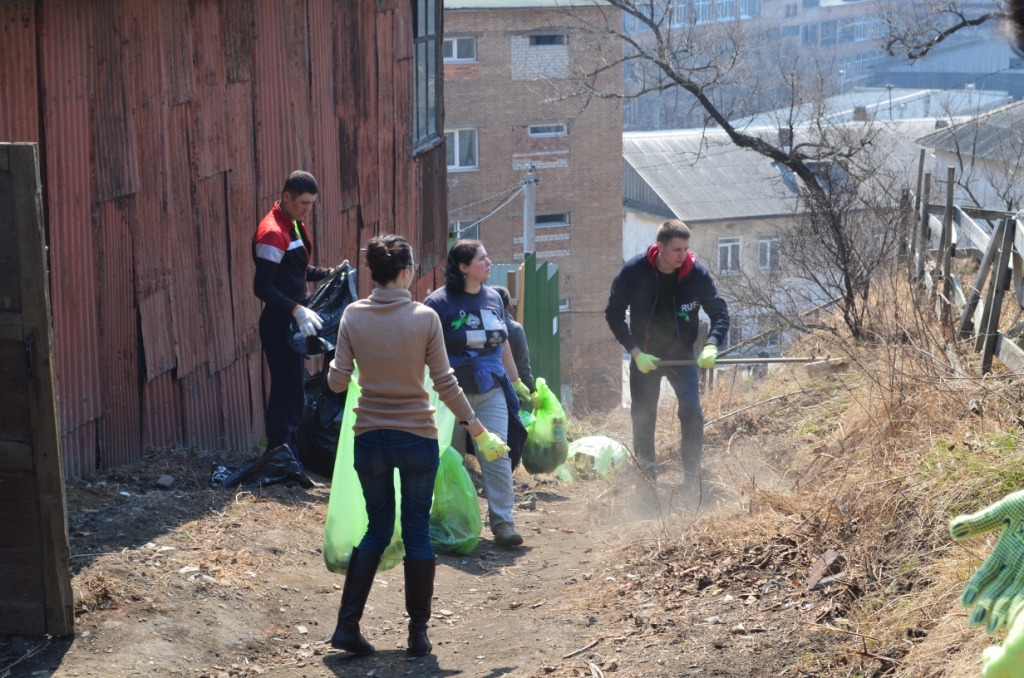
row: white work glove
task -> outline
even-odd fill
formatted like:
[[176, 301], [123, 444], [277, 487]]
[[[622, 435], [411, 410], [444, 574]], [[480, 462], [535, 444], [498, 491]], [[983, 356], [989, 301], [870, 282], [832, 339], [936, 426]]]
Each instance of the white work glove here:
[[308, 337], [315, 336], [317, 332], [323, 325], [321, 318], [317, 313], [301, 305], [297, 305], [293, 311], [292, 314], [297, 323], [300, 333], [304, 336]]

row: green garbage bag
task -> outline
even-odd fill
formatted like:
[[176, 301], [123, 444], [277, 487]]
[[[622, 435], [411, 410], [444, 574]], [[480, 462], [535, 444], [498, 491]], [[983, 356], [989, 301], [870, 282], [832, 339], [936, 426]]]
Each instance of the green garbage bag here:
[[568, 459], [554, 471], [561, 480], [572, 483], [578, 480], [591, 480], [608, 477], [630, 459], [630, 453], [626, 447], [613, 439], [601, 436], [592, 436], [579, 439], [569, 445]]
[[522, 462], [527, 472], [532, 474], [552, 472], [565, 461], [568, 453], [568, 446], [565, 433], [566, 415], [561, 405], [546, 383], [545, 378], [537, 378], [536, 383], [536, 390], [539, 400], [539, 406], [533, 411], [534, 419], [527, 427], [527, 440], [523, 451]]
[[[323, 552], [327, 569], [345, 575], [353, 547], [359, 544], [369, 525], [361, 485], [353, 465], [354, 453], [354, 438], [353, 427], [355, 419], [354, 411], [360, 392], [355, 371], [350, 383], [341, 428], [326, 521]], [[393, 568], [401, 561], [405, 553], [400, 531], [400, 507], [401, 499], [399, 473], [395, 469], [394, 480], [396, 499], [396, 521], [394, 538], [384, 552], [378, 570], [383, 571]]]
[[472, 552], [477, 545], [482, 528], [482, 523], [476, 490], [468, 473], [463, 464], [462, 456], [449, 445], [441, 451], [440, 464], [435, 481], [433, 500], [431, 511], [429, 533], [432, 546], [436, 552], [466, 555]]

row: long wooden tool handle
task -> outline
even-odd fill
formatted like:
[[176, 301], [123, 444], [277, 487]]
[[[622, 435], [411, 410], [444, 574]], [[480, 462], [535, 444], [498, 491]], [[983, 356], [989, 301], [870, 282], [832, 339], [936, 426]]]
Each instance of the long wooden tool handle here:
[[[777, 357], [775, 358], [725, 358], [716, 360], [716, 366], [725, 365], [754, 364], [783, 363], [808, 363], [823, 360], [825, 358], [813, 357]], [[693, 366], [697, 365], [697, 360], [661, 360], [656, 363], [657, 366], [673, 367], [680, 366]]]

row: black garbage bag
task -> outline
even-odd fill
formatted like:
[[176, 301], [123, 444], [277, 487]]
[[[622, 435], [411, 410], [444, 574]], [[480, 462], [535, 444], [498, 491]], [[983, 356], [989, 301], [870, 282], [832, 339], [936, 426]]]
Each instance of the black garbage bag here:
[[358, 298], [356, 286], [356, 271], [346, 262], [338, 267], [338, 271], [323, 279], [307, 303], [307, 307], [319, 315], [323, 323], [321, 328], [316, 335], [309, 337], [302, 335], [296, 322], [292, 321], [289, 328], [289, 343], [295, 352], [306, 357], [313, 357], [334, 351], [336, 343], [339, 323], [345, 308]]
[[307, 489], [314, 487], [313, 481], [306, 475], [302, 464], [296, 457], [290, 446], [287, 443], [265, 452], [261, 457], [245, 462], [239, 467], [231, 467], [215, 464], [211, 476], [210, 486], [215, 489], [228, 489], [238, 487], [251, 487], [293, 482]]
[[327, 364], [324, 371], [310, 377], [305, 381], [305, 402], [301, 420], [297, 434], [297, 444], [298, 458], [307, 469], [332, 479], [347, 391], [336, 394], [329, 387], [327, 381]]

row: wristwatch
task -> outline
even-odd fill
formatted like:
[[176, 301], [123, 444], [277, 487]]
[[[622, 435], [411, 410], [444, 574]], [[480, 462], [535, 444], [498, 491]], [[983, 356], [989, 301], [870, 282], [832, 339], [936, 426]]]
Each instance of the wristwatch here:
[[478, 420], [476, 416], [474, 416], [464, 421], [459, 421], [460, 424], [467, 427], [474, 425]]

